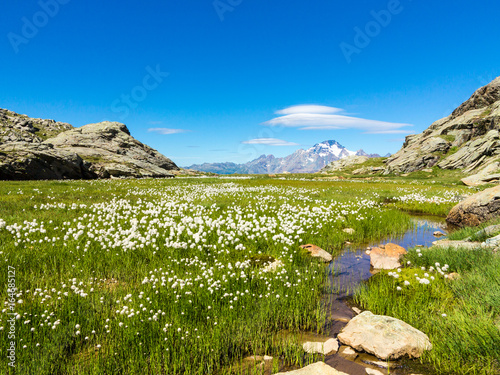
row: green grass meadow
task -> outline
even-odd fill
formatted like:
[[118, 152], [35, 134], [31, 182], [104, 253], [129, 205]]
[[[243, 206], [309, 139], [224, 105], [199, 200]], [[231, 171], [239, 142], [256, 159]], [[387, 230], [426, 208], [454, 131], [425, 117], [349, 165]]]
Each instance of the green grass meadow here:
[[[0, 182], [0, 295], [2, 302], [0, 328], [0, 374], [239, 374], [243, 358], [253, 355], [273, 355], [275, 372], [282, 365], [299, 368], [323, 357], [305, 357], [296, 337], [301, 331], [321, 333], [327, 316], [322, 303], [327, 283], [327, 267], [299, 247], [311, 242], [336, 255], [347, 241], [361, 244], [405, 231], [412, 226], [408, 211], [444, 216], [461, 196], [473, 194], [476, 190], [457, 185], [444, 186], [431, 181], [411, 180], [352, 180], [332, 181], [298, 175], [285, 178], [193, 178], [128, 180]], [[397, 316], [427, 333], [435, 347], [421, 361], [440, 373], [490, 374], [499, 373], [499, 258], [487, 251], [427, 250], [419, 256], [414, 249], [406, 256], [411, 265], [403, 269], [398, 280], [384, 272], [374, 277], [356, 293], [356, 302], [375, 313]], [[461, 273], [461, 279], [452, 282], [439, 275], [428, 285], [413, 282], [416, 273], [422, 277], [434, 263], [449, 264], [449, 270]], [[403, 279], [412, 280], [410, 288], [395, 289]], [[356, 230], [352, 235], [342, 232], [346, 227]], [[8, 358], [13, 341], [15, 357]]]

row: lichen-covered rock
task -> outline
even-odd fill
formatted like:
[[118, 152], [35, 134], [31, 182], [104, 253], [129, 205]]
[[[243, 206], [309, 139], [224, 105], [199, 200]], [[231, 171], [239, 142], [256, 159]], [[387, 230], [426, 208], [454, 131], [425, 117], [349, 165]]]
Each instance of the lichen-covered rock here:
[[426, 334], [418, 330], [406, 323], [398, 319], [391, 317], [379, 315], [375, 315], [369, 311], [366, 311], [353, 318], [341, 332], [337, 337], [341, 342], [359, 351], [365, 351], [383, 360], [390, 359], [396, 359], [407, 355], [411, 358], [415, 358], [420, 357], [425, 350], [431, 350], [432, 346]]
[[476, 226], [491, 219], [500, 215], [500, 186], [496, 186], [485, 190], [472, 195], [451, 209], [446, 219], [448, 223], [461, 227], [466, 226]]
[[91, 165], [83, 160], [79, 155], [69, 150], [63, 150], [57, 149], [50, 145], [38, 143], [18, 142], [7, 143], [0, 145], [0, 180], [57, 179], [90, 179], [98, 177], [91, 170]]
[[172, 161], [155, 150], [133, 138], [124, 124], [113, 122], [105, 122], [74, 128], [70, 124], [56, 122], [51, 120], [32, 119], [24, 115], [19, 115], [11, 111], [0, 109], [0, 179], [14, 179], [18, 180], [35, 179], [82, 179], [120, 177], [173, 177], [172, 172], [180, 170]]
[[485, 184], [490, 183], [496, 183], [500, 181], [500, 162], [493, 162], [482, 169], [476, 174], [471, 175], [466, 177], [460, 180], [466, 185], [469, 186], [476, 186]]
[[349, 167], [351, 167], [355, 165], [364, 163], [370, 159], [368, 156], [358, 156], [354, 155], [335, 161], [334, 161], [329, 164], [322, 169], [321, 168], [321, 172], [328, 172], [339, 171]]
[[407, 136], [402, 149], [390, 157], [386, 162], [385, 174], [394, 173], [401, 174], [426, 169], [436, 165], [444, 169], [462, 169], [467, 173], [480, 169], [494, 161], [500, 157], [500, 142], [498, 130], [500, 129], [500, 76], [489, 84], [479, 89], [464, 103], [449, 116], [435, 122], [427, 129], [423, 133]]

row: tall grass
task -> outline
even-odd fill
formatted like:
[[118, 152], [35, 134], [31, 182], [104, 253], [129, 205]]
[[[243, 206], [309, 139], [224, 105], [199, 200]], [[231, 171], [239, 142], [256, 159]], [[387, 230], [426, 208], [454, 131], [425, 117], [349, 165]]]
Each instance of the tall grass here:
[[[411, 249], [404, 260], [411, 263], [402, 270], [398, 278], [391, 277], [387, 272], [383, 272], [370, 279], [368, 283], [358, 290], [354, 298], [358, 304], [376, 314], [388, 315], [401, 319], [428, 335], [434, 348], [422, 356], [420, 360], [442, 374], [500, 374], [500, 330], [498, 324], [500, 313], [500, 258], [488, 250], [436, 249], [432, 248], [419, 252]], [[448, 280], [434, 270], [448, 265], [447, 272], [457, 272], [461, 275], [458, 280]], [[417, 281], [415, 274], [422, 279], [426, 273], [435, 278], [428, 284], [422, 284]], [[404, 285], [407, 280], [411, 285]]]

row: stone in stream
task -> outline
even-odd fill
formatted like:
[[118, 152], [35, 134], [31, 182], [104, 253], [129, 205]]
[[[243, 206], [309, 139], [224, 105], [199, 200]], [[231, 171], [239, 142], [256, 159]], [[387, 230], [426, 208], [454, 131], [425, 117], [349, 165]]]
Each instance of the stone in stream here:
[[311, 244], [307, 244], [305, 245], [301, 245], [300, 247], [307, 250], [310, 254], [312, 257], [316, 257], [321, 259], [325, 262], [331, 262], [333, 258], [332, 259], [332, 255], [319, 247], [315, 245]]
[[401, 267], [400, 261], [401, 255], [406, 254], [406, 250], [402, 247], [396, 244], [388, 243], [379, 247], [375, 247], [371, 249], [370, 256], [370, 262], [371, 266], [375, 269], [395, 269]]
[[436, 231], [432, 234], [436, 237], [441, 237], [446, 235], [440, 231]]
[[369, 311], [366, 311], [353, 318], [341, 332], [338, 336], [340, 342], [353, 348], [358, 351], [365, 351], [383, 360], [390, 359], [397, 359], [403, 356], [407, 355], [411, 358], [416, 358], [421, 356], [424, 350], [429, 350], [433, 348], [426, 334], [414, 328], [408, 324], [396, 318], [385, 316], [375, 315]]
[[353, 361], [355, 360], [358, 355], [358, 354], [355, 350], [348, 346], [342, 346], [339, 350], [339, 355], [346, 359]]
[[349, 375], [345, 373], [340, 371], [339, 371], [328, 365], [323, 362], [317, 362], [300, 369], [287, 372], [281, 372], [274, 375], [286, 375], [284, 374], [293, 375]]
[[452, 208], [449, 213], [446, 219], [447, 222], [453, 225], [461, 227], [468, 226], [476, 226], [493, 218], [500, 215], [500, 186], [495, 186], [495, 187], [484, 190], [469, 197]]
[[314, 342], [308, 341], [302, 345], [305, 352], [312, 354], [313, 353], [318, 353], [326, 355], [332, 353], [337, 353], [339, 346], [338, 341], [332, 338], [330, 338], [324, 342], [318, 341]]

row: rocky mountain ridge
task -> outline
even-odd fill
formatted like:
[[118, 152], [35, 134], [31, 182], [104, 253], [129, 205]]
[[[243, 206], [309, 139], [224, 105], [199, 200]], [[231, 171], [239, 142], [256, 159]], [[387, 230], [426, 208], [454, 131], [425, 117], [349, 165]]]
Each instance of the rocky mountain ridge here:
[[52, 120], [36, 119], [4, 109], [0, 109], [0, 180], [55, 179], [87, 179], [117, 177], [172, 177], [174, 172], [180, 170], [172, 161], [150, 147], [134, 139], [125, 125], [117, 122], [103, 122], [75, 128], [69, 124]]
[[317, 172], [333, 161], [339, 160], [354, 155], [360, 155], [370, 157], [379, 157], [378, 153], [369, 155], [362, 150], [356, 152], [348, 150], [335, 140], [329, 140], [314, 145], [306, 150], [300, 149], [285, 157], [276, 157], [273, 155], [262, 155], [252, 161], [242, 164], [238, 164], [230, 162], [224, 163], [207, 163], [190, 166], [186, 168], [207, 172], [222, 174], [231, 174], [235, 173], [246, 174], [265, 174], [288, 173], [312, 173]]
[[[436, 166], [442, 169], [461, 169], [466, 173], [487, 175], [499, 172], [500, 166], [500, 76], [487, 85], [475, 91], [471, 97], [456, 109], [447, 117], [435, 122], [427, 129], [423, 133], [407, 136], [404, 144], [400, 151], [388, 158], [384, 174], [397, 173], [408, 173]], [[489, 173], [482, 173], [485, 169]]]

